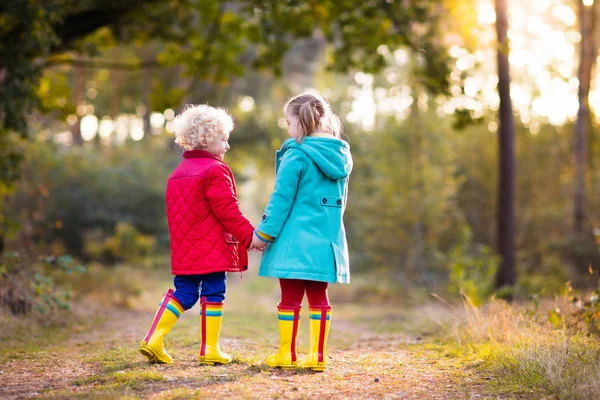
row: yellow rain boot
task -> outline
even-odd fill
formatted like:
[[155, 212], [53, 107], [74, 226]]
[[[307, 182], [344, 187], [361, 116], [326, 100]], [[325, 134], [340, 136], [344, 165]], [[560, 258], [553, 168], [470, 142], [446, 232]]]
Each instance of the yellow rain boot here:
[[140, 353], [146, 356], [151, 363], [165, 363], [170, 364], [173, 360], [171, 356], [165, 351], [163, 343], [163, 338], [172, 328], [184, 310], [178, 300], [172, 296], [173, 290], [170, 288], [161, 301], [148, 334], [142, 341], [140, 347]]
[[326, 347], [330, 326], [331, 310], [331, 306], [327, 305], [321, 306], [310, 306], [309, 319], [310, 343], [309, 352], [306, 358], [302, 361], [301, 366], [303, 368], [309, 368], [315, 371], [324, 371], [326, 364]]
[[226, 364], [231, 362], [232, 358], [228, 353], [222, 352], [219, 346], [219, 340], [222, 318], [223, 302], [207, 302], [204, 296], [201, 300], [201, 349], [198, 358], [201, 364], [211, 365], [218, 364]]
[[297, 367], [297, 340], [300, 322], [300, 318], [301, 304], [294, 306], [284, 306], [278, 305], [278, 318], [280, 337], [279, 351], [274, 355], [267, 358], [267, 365], [271, 367], [292, 368]]

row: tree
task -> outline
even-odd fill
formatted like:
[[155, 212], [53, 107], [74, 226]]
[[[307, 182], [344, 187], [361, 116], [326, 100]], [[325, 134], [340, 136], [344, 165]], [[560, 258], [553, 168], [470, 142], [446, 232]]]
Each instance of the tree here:
[[[189, 78], [188, 93], [200, 82], [227, 82], [232, 76], [241, 75], [246, 67], [268, 68], [277, 75], [281, 73], [281, 60], [293, 38], [312, 36], [318, 28], [334, 47], [332, 69], [347, 72], [356, 69], [374, 73], [386, 64], [377, 49], [383, 44], [391, 48], [407, 47], [419, 55], [422, 75], [427, 89], [434, 93], [446, 93], [448, 86], [448, 58], [439, 37], [439, 21], [444, 14], [442, 7], [431, 2], [391, 2], [383, 0], [358, 3], [350, 0], [335, 1], [331, 0], [315, 1], [242, 0], [227, 2], [215, 0], [135, 0], [33, 1], [7, 0], [0, 5], [0, 127], [0, 152], [3, 156], [3, 171], [18, 171], [19, 150], [5, 139], [13, 132], [27, 135], [26, 118], [36, 106], [39, 99], [36, 92], [42, 71], [48, 65], [66, 63], [79, 67], [92, 65], [99, 60], [79, 60], [68, 52], [75, 51], [79, 54], [96, 55], [111, 36], [117, 42], [161, 40], [165, 50], [156, 59], [133, 65], [113, 65], [103, 62], [109, 68], [139, 68], [151, 66], [182, 66], [182, 76]], [[9, 187], [19, 173], [0, 175], [0, 184]], [[3, 237], [0, 218], [0, 242]]]
[[0, 44], [0, 122], [0, 211], [0, 255], [3, 249], [5, 225], [3, 207], [4, 195], [10, 191], [13, 183], [19, 176], [18, 165], [22, 157], [16, 136], [27, 137], [26, 117], [36, 105], [38, 97], [36, 91], [45, 60], [53, 53], [77, 47], [77, 40], [95, 31], [100, 27], [131, 18], [131, 13], [142, 5], [156, 2], [139, 0], [126, 2], [113, 0], [105, 1], [47, 1], [37, 0], [29, 1], [10, 0], [0, 3]]
[[594, 2], [590, 5], [586, 5], [583, 0], [577, 0], [581, 36], [580, 47], [578, 75], [579, 88], [578, 95], [579, 107], [573, 133], [573, 142], [575, 169], [574, 198], [574, 230], [576, 234], [583, 234], [585, 226], [585, 206], [587, 147], [587, 133], [590, 123], [589, 93], [592, 70], [596, 62], [597, 50], [595, 39], [596, 14], [599, 2]]
[[496, 16], [497, 50], [498, 90], [500, 99], [499, 116], [499, 177], [497, 198], [498, 202], [497, 227], [498, 231], [498, 253], [502, 256], [502, 261], [496, 277], [496, 288], [514, 285], [516, 280], [514, 239], [515, 231], [514, 223], [515, 217], [515, 167], [514, 146], [515, 126], [510, 93], [510, 67], [508, 59], [509, 51], [507, 6], [507, 0], [495, 0]]

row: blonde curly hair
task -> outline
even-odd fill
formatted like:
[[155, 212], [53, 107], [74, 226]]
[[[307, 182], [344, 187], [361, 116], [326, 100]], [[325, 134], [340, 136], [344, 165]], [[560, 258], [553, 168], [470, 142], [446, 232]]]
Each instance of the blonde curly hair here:
[[233, 130], [234, 124], [232, 116], [223, 108], [217, 108], [202, 104], [200, 105], [187, 105], [183, 112], [174, 119], [175, 131], [175, 142], [185, 150], [190, 150], [201, 149], [205, 147], [214, 140], [214, 138], [222, 134], [228, 134]]

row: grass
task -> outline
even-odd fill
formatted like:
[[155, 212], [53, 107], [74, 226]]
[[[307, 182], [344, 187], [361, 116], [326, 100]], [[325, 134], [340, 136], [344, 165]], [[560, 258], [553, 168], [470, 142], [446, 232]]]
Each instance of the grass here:
[[17, 317], [4, 313], [0, 313], [0, 340], [3, 344], [0, 348], [0, 364], [13, 360], [21, 359], [32, 353], [38, 353], [51, 346], [59, 346], [63, 343], [72, 335], [82, 330], [87, 329], [100, 323], [103, 318], [81, 318], [65, 312], [61, 312], [47, 317], [40, 316], [32, 317]]
[[[496, 302], [477, 308], [466, 302], [463, 307], [451, 307], [437, 300], [412, 306], [395, 303], [366, 304], [349, 300], [334, 303], [327, 372], [323, 373], [299, 370], [280, 370], [267, 367], [264, 359], [276, 349], [278, 341], [276, 308], [278, 293], [277, 281], [244, 276], [243, 281], [230, 277], [221, 336], [221, 347], [233, 355], [233, 362], [226, 366], [200, 366], [196, 360], [199, 344], [199, 306], [185, 312], [166, 339], [166, 347], [176, 361], [170, 365], [148, 364], [138, 352], [139, 341], [149, 326], [159, 298], [170, 285], [170, 277], [147, 276], [145, 291], [132, 303], [133, 309], [110, 309], [111, 316], [93, 313], [91, 318], [80, 320], [72, 318], [65, 326], [43, 326], [27, 335], [27, 319], [8, 320], [9, 330], [2, 330], [6, 340], [15, 346], [0, 350], [0, 384], [0, 396], [57, 398], [151, 398], [166, 399], [201, 398], [347, 398], [449, 398], [592, 399], [600, 390], [600, 344], [598, 340], [564, 329], [556, 329], [537, 316], [526, 313], [522, 307]], [[307, 306], [303, 310], [299, 341], [300, 356], [308, 350]], [[357, 298], [344, 287], [343, 299]], [[332, 298], [338, 295], [333, 287]]]
[[518, 388], [525, 388], [547, 392], [561, 399], [593, 399], [600, 390], [600, 339], [588, 336], [581, 332], [571, 331], [565, 327], [557, 329], [538, 315], [529, 315], [523, 307], [511, 305], [496, 300], [483, 308], [476, 308], [466, 300], [463, 316], [454, 327], [454, 339], [457, 344], [473, 344], [476, 353], [484, 361], [477, 367], [481, 372], [498, 378], [491, 380], [490, 385], [498, 394], [515, 393]]

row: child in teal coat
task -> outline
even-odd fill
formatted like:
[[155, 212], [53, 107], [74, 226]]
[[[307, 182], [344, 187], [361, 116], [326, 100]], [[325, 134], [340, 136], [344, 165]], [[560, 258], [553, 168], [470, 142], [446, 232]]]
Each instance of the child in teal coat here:
[[261, 250], [268, 243], [262, 257], [258, 276], [280, 278], [281, 300], [278, 306], [280, 334], [280, 344], [278, 353], [268, 358], [267, 365], [277, 367], [292, 368], [297, 366], [296, 348], [302, 300], [306, 292], [310, 310], [309, 324], [311, 340], [309, 354], [300, 366], [322, 372], [326, 365], [326, 345], [331, 316], [331, 308], [327, 294], [328, 283], [349, 283], [350, 279], [348, 251], [343, 218], [347, 200], [348, 179], [353, 166], [349, 143], [340, 139], [342, 126], [338, 118], [324, 99], [317, 95], [306, 93], [295, 97], [287, 102], [284, 109], [291, 138], [285, 141], [276, 155], [276, 178], [275, 187], [256, 231], [252, 247]]

